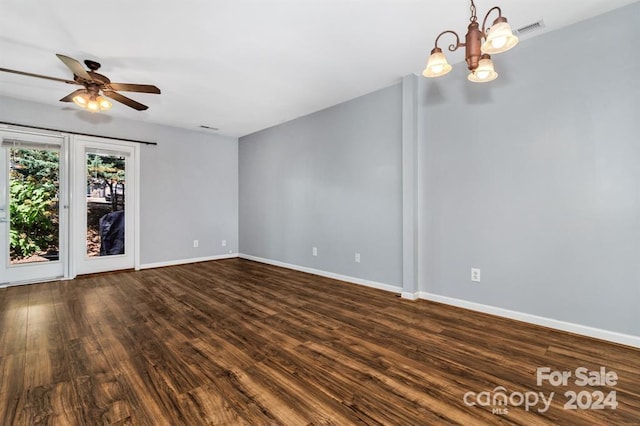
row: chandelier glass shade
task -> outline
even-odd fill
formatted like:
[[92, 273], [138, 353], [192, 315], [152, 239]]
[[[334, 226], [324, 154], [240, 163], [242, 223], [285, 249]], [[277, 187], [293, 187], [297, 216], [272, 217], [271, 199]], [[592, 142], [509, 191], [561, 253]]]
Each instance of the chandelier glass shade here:
[[[423, 75], [430, 78], [442, 76], [451, 71], [452, 67], [448, 62], [443, 52], [438, 46], [439, 38], [446, 34], [452, 34], [456, 41], [447, 48], [452, 52], [461, 47], [465, 47], [465, 60], [470, 73], [467, 80], [474, 82], [488, 82], [496, 79], [498, 75], [494, 68], [493, 62], [490, 55], [504, 52], [512, 48], [518, 43], [518, 39], [513, 33], [510, 26], [499, 7], [493, 7], [485, 14], [481, 30], [476, 15], [476, 7], [473, 0], [471, 0], [471, 12], [470, 23], [463, 43], [457, 33], [451, 30], [447, 30], [440, 33], [435, 40], [435, 46], [431, 51]], [[493, 21], [493, 25], [487, 30], [485, 26], [488, 18], [493, 11], [498, 11], [498, 17]]]
[[444, 75], [451, 71], [452, 67], [447, 61], [446, 57], [440, 48], [434, 48], [432, 51], [428, 61], [428, 63], [423, 75], [427, 77], [436, 77]]
[[489, 55], [483, 54], [479, 62], [478, 67], [468, 75], [468, 80], [474, 82], [488, 82], [494, 80], [498, 77], [498, 73], [494, 69], [493, 63]]
[[482, 52], [488, 54], [495, 54], [505, 52], [515, 46], [518, 42], [518, 38], [513, 33], [510, 26], [505, 18], [499, 17], [488, 31], [486, 36], [486, 40], [481, 47]]

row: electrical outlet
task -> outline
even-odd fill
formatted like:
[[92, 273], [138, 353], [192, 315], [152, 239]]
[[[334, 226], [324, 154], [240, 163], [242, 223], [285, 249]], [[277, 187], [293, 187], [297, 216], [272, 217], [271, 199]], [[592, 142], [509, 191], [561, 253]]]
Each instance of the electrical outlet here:
[[471, 281], [474, 282], [481, 282], [481, 270], [478, 268], [471, 268]]
[[361, 257], [360, 253], [355, 253], [355, 261], [356, 263], [360, 263], [361, 261]]
[[228, 246], [227, 245], [227, 240], [222, 240], [221, 245], [224, 247]]
[[193, 247], [195, 248], [199, 247], [199, 241], [197, 240], [193, 240]]
[[317, 247], [313, 247], [312, 250], [312, 255], [314, 256], [318, 256], [318, 251]]

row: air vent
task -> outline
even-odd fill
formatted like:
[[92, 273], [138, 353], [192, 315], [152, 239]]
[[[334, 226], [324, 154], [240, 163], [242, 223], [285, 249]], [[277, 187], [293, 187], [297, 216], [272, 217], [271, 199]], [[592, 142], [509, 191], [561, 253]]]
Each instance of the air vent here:
[[204, 129], [213, 130], [215, 131], [220, 129], [213, 127], [205, 125], [200, 125], [199, 127]]
[[545, 27], [546, 26], [543, 20], [539, 20], [539, 21], [523, 26], [515, 30], [515, 34], [519, 36], [522, 35], [528, 34], [539, 30]]

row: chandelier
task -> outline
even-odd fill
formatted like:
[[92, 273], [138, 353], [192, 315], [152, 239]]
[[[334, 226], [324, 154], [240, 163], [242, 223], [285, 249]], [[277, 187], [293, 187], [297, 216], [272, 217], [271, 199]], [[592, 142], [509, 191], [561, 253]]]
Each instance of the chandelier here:
[[[515, 46], [518, 42], [518, 38], [514, 35], [506, 18], [502, 16], [501, 9], [497, 6], [490, 9], [485, 16], [482, 25], [481, 30], [476, 15], [476, 7], [473, 0], [471, 0], [471, 15], [464, 43], [460, 43], [460, 38], [457, 33], [451, 30], [447, 30], [440, 33], [435, 40], [435, 47], [431, 50], [427, 65], [423, 73], [424, 77], [437, 77], [447, 74], [452, 68], [438, 44], [440, 37], [447, 33], [454, 34], [456, 42], [447, 48], [452, 52], [465, 46], [465, 60], [470, 71], [468, 80], [479, 83], [492, 81], [497, 78], [498, 74], [495, 70], [490, 55], [504, 52]], [[488, 17], [494, 11], [498, 11], [498, 16], [494, 21], [492, 26], [486, 31], [485, 27]]]

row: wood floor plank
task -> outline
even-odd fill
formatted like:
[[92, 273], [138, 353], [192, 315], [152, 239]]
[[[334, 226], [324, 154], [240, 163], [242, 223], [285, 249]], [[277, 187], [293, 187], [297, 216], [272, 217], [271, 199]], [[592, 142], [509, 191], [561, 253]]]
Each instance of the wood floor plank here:
[[84, 423], [82, 412], [78, 398], [71, 383], [67, 382], [62, 382], [54, 385], [32, 387], [25, 391], [18, 405], [18, 409], [14, 423], [24, 425], [56, 424], [67, 425], [79, 425]]
[[27, 333], [29, 298], [29, 286], [20, 286], [4, 290], [3, 310], [0, 314], [0, 363], [0, 376], [2, 380], [0, 384], [0, 424], [13, 424], [22, 398], [25, 368]]
[[[345, 425], [500, 424], [538, 425], [557, 424], [640, 424], [640, 350], [428, 301], [410, 302], [387, 292], [239, 259], [162, 268], [87, 276], [74, 280], [0, 289], [0, 425], [46, 424], [79, 425], [107, 424], [274, 425], [323, 424]], [[465, 394], [488, 393], [501, 388], [508, 393], [540, 392], [555, 395], [547, 412], [511, 405], [507, 413], [495, 414], [490, 406], [464, 404]], [[573, 372], [583, 366], [594, 372], [603, 367], [620, 375], [615, 385], [577, 386], [573, 381], [557, 386], [536, 384], [537, 367]], [[565, 409], [567, 391], [616, 391], [618, 407], [614, 410]]]
[[[263, 360], [247, 371], [248, 376], [259, 382], [265, 389], [261, 394], [268, 392], [274, 395], [281, 400], [280, 404], [294, 409], [296, 415], [304, 419], [298, 424], [354, 424], [361, 423], [359, 418], [340, 401], [323, 392], [314, 392], [314, 398], [307, 397], [312, 385], [298, 374], [286, 366], [291, 366], [291, 358], [287, 355]], [[287, 424], [292, 415], [290, 412], [275, 412], [275, 414], [283, 424]]]
[[3, 310], [0, 315], [0, 345], [3, 355], [18, 353], [23, 353], [26, 349], [26, 338], [29, 302], [29, 286], [19, 286], [6, 289], [5, 294], [7, 295], [4, 303]]
[[98, 343], [90, 336], [72, 341], [68, 346], [68, 362], [71, 366], [70, 368], [74, 374], [73, 386], [80, 401], [83, 415], [85, 419], [93, 419], [97, 422], [110, 424], [130, 418], [129, 404], [116, 376], [116, 370], [109, 365]]
[[229, 402], [227, 397], [217, 388], [213, 384], [209, 384], [203, 387], [194, 389], [185, 394], [180, 396], [179, 401], [180, 406], [185, 414], [185, 423], [194, 425], [201, 424], [230, 425], [251, 425], [245, 421]]
[[[269, 406], [265, 405], [262, 400], [254, 395], [250, 384], [244, 383], [242, 377], [243, 372], [229, 372], [219, 377], [206, 386], [186, 395], [201, 409], [202, 418], [194, 424], [215, 424], [219, 425], [232, 424], [261, 425], [276, 425], [281, 424], [274, 415]], [[227, 424], [227, 419], [234, 420]], [[235, 421], [236, 417], [239, 421]]]
[[268, 420], [275, 421], [279, 424], [309, 424], [304, 414], [300, 412], [294, 404], [287, 403], [294, 396], [288, 393], [281, 394], [277, 389], [273, 389], [270, 383], [263, 380], [264, 377], [257, 373], [255, 369], [251, 369], [247, 372], [240, 370], [229, 373], [230, 382], [233, 383], [234, 389], [239, 391], [230, 395], [242, 395], [245, 399], [244, 403], [241, 398], [238, 402], [250, 405], [260, 407], [260, 410], [267, 418], [262, 419], [258, 418], [254, 419], [250, 418], [245, 414], [245, 418], [251, 422]]
[[63, 362], [63, 350], [59, 343], [61, 335], [53, 302], [50, 283], [30, 285], [26, 343], [26, 353], [24, 387], [33, 388], [41, 386], [48, 387], [60, 382], [68, 382], [70, 378]]
[[25, 389], [23, 385], [24, 379], [25, 353], [12, 353], [4, 354], [2, 358], [2, 365], [0, 369], [3, 373], [3, 378], [0, 384], [0, 424], [5, 425], [9, 425], [13, 424], [22, 402], [21, 401]]

